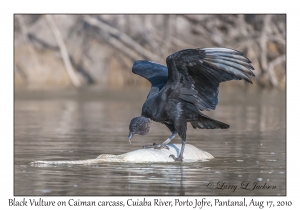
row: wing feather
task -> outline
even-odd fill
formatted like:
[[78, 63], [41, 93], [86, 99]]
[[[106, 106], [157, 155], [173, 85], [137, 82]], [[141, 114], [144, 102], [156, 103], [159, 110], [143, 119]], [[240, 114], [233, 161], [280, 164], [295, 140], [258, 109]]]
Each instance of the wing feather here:
[[168, 79], [168, 70], [166, 66], [154, 62], [143, 60], [139, 60], [134, 63], [134, 64], [132, 68], [132, 72], [143, 77], [148, 80], [151, 84], [152, 86], [150, 91], [147, 97], [148, 97], [159, 92], [165, 85]]
[[[235, 50], [224, 48], [200, 48], [198, 49], [188, 49], [177, 52], [167, 57], [168, 79], [166, 86], [181, 88], [184, 87], [184, 91], [180, 90], [176, 91], [179, 93], [178, 97], [182, 100], [195, 105], [199, 110], [206, 110], [215, 109], [218, 103], [218, 93], [219, 83], [232, 80], [244, 80], [252, 84], [252, 82], [248, 75], [255, 76], [253, 72], [254, 68], [251, 64], [251, 61], [240, 52]], [[194, 93], [192, 94], [185, 94], [187, 93]]]

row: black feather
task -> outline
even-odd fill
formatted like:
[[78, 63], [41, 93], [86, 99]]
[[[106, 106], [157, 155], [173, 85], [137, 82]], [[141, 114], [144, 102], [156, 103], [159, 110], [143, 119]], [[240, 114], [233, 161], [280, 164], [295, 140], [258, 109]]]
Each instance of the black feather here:
[[[180, 51], [168, 56], [166, 60], [167, 66], [147, 61], [136, 61], [132, 69], [133, 73], [137, 74], [151, 81], [152, 87], [144, 104], [142, 110], [142, 116], [158, 122], [164, 123], [172, 132], [177, 132], [182, 139], [183, 149], [185, 143], [187, 122], [190, 122], [194, 128], [209, 129], [226, 129], [230, 126], [205, 115], [200, 111], [205, 111], [214, 110], [218, 103], [219, 83], [232, 80], [243, 80], [252, 83], [250, 76], [255, 76], [253, 72], [254, 68], [251, 64], [250, 60], [243, 56], [241, 52], [235, 50], [224, 48], [200, 48], [198, 49], [188, 49]], [[181, 156], [183, 151], [181, 150]]]
[[135, 62], [132, 68], [132, 72], [141, 76], [148, 80], [152, 85], [152, 87], [148, 95], [149, 98], [149, 96], [159, 92], [165, 85], [167, 81], [168, 77], [168, 70], [166, 66], [157, 63], [144, 60], [140, 60]]

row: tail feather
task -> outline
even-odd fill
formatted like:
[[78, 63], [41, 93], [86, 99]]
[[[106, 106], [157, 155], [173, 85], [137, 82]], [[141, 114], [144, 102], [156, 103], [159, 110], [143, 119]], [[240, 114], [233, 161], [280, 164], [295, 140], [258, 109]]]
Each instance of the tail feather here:
[[198, 121], [192, 121], [190, 122], [193, 127], [193, 128], [208, 129], [228, 129], [230, 126], [227, 124], [213, 119], [206, 116], [202, 116], [200, 117], [199, 117]]

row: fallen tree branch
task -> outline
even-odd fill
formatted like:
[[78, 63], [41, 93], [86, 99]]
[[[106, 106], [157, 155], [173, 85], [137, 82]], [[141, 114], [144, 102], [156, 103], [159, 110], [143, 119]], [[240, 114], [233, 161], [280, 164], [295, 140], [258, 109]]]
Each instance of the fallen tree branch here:
[[211, 15], [200, 15], [202, 16], [198, 15], [190, 15], [182, 14], [181, 16], [194, 23], [199, 23], [204, 21], [214, 16]]
[[50, 28], [59, 47], [62, 58], [66, 69], [67, 73], [69, 76], [73, 85], [77, 88], [81, 85], [79, 80], [75, 72], [71, 63], [69, 55], [67, 49], [60, 32], [55, 23], [51, 15], [47, 15], [45, 16]]
[[276, 87], [278, 86], [278, 80], [274, 71], [274, 67], [278, 65], [284, 61], [286, 60], [286, 55], [284, 55], [286, 54], [282, 55], [271, 61], [268, 66], [268, 74], [270, 78], [270, 80], [273, 86]]
[[[153, 43], [151, 43], [152, 46], [156, 44], [158, 42], [162, 42], [163, 38], [161, 37], [164, 35], [163, 32], [162, 32], [153, 26], [150, 21], [147, 21], [146, 24], [147, 29], [148, 27], [149, 32], [153, 38], [154, 39], [157, 41]], [[172, 44], [173, 44], [179, 47], [184, 48], [194, 48], [196, 47], [183, 41], [171, 35], [170, 37]]]
[[261, 62], [262, 70], [267, 70], [268, 63], [267, 58], [267, 43], [268, 39], [267, 38], [267, 34], [269, 30], [269, 25], [271, 21], [272, 15], [265, 15], [263, 22], [262, 34], [261, 35], [260, 40], [261, 54], [260, 52], [261, 58]]
[[168, 54], [171, 42], [171, 38], [173, 33], [174, 24], [175, 20], [175, 16], [173, 15], [168, 15], [167, 17], [166, 15], [166, 20], [164, 21], [166, 21], [165, 25], [166, 29], [164, 35], [164, 40], [165, 40], [162, 47], [162, 51], [161, 55], [163, 56]]
[[120, 45], [120, 41], [121, 42], [127, 45], [139, 54], [140, 54], [145, 58], [154, 61], [158, 61], [161, 59], [160, 58], [146, 49], [136, 42], [129, 36], [123, 32], [105, 23], [100, 20], [86, 16], [82, 18], [84, 21], [93, 26], [100, 28], [100, 29], [105, 31], [118, 38], [118, 40], [115, 38], [111, 38], [110, 41], [111, 44], [114, 43], [114, 45]]
[[110, 36], [111, 37], [106, 37], [106, 39], [109, 43], [110, 44], [119, 50], [121, 50], [119, 51], [125, 55], [125, 56], [129, 57], [132, 61], [135, 61], [143, 58], [134, 51], [122, 43], [122, 42], [115, 38]]
[[[36, 65], [37, 68], [35, 69], [41, 70], [38, 57], [36, 50], [35, 50], [33, 42], [29, 38], [29, 33], [24, 20], [23, 15], [15, 15], [16, 18], [19, 23], [20, 27], [21, 34], [22, 34], [25, 40], [25, 42], [29, 50], [29, 53], [31, 53], [34, 61], [35, 61]], [[17, 67], [18, 66], [17, 61], [16, 62], [15, 61]], [[23, 77], [21, 78], [26, 78], [27, 80], [27, 77]], [[15, 68], [17, 69], [19, 68]], [[21, 69], [20, 67], [19, 69]], [[26, 70], [26, 67], [25, 68]]]

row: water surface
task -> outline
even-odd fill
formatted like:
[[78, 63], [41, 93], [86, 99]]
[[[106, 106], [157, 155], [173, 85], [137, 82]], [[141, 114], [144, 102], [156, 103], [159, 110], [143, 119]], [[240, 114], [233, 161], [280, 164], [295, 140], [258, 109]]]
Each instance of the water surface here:
[[[227, 130], [206, 130], [194, 129], [188, 125], [187, 142], [212, 154], [215, 158], [209, 161], [193, 163], [154, 164], [116, 164], [108, 163], [88, 165], [62, 165], [43, 167], [33, 167], [29, 163], [36, 160], [75, 160], [96, 158], [99, 154], [119, 154], [138, 149], [147, 144], [160, 143], [170, 135], [169, 130], [162, 124], [153, 122], [148, 136], [135, 136], [131, 145], [127, 140], [129, 123], [132, 118], [140, 115], [142, 105], [147, 95], [147, 90], [126, 89], [122, 90], [89, 91], [83, 90], [78, 92], [72, 91], [19, 91], [15, 92], [14, 191], [14, 195], [150, 195], [286, 195], [286, 129], [285, 96], [284, 92], [274, 91], [252, 92], [239, 90], [231, 91], [221, 91], [217, 109], [206, 114], [232, 126]], [[180, 138], [176, 137], [172, 143], [180, 143]]]

